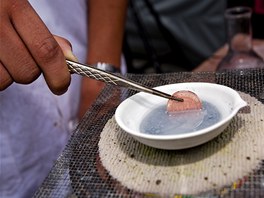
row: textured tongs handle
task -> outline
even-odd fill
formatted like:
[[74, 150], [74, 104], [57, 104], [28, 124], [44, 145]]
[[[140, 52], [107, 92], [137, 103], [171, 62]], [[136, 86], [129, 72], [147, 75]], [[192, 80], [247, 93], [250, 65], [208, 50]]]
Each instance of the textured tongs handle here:
[[[129, 86], [128, 82], [129, 80], [113, 74], [94, 67], [88, 65], [84, 65], [73, 61], [68, 60], [65, 62], [67, 62], [69, 70], [71, 73], [75, 73], [84, 76], [100, 81], [118, 86], [124, 87], [128, 87]], [[132, 84], [132, 81], [131, 82]]]
[[149, 88], [128, 79], [126, 79], [120, 76], [98, 69], [91, 66], [78, 63], [73, 61], [67, 60], [66, 60], [69, 70], [71, 73], [75, 73], [84, 76], [97, 80], [118, 86], [124, 87], [138, 91], [142, 91], [169, 99], [171, 99], [179, 101], [183, 101], [182, 99], [178, 98], [176, 98], [168, 94], [159, 91], [154, 89]]

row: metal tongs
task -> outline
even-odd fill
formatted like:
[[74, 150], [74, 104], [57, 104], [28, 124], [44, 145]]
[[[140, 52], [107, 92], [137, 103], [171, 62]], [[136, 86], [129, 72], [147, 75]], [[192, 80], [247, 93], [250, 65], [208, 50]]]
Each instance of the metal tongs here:
[[177, 100], [175, 101], [183, 102], [183, 99], [175, 97], [166, 93], [150, 88], [147, 87], [133, 81], [111, 73], [105, 71], [94, 67], [89, 65], [83, 64], [76, 62], [68, 60], [66, 60], [69, 70], [71, 73], [75, 73], [84, 76], [100, 81], [118, 86], [125, 87], [136, 91], [140, 91], [148, 93], [168, 99]]

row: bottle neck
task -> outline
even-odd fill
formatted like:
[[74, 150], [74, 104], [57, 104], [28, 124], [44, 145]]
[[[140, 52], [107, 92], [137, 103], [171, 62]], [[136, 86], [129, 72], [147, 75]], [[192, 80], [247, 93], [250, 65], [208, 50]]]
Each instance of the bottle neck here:
[[252, 36], [251, 17], [251, 13], [243, 13], [238, 16], [237, 15], [235, 16], [230, 14], [225, 16], [226, 18], [227, 38], [230, 49], [231, 50], [237, 52], [247, 52], [251, 50], [252, 48]]

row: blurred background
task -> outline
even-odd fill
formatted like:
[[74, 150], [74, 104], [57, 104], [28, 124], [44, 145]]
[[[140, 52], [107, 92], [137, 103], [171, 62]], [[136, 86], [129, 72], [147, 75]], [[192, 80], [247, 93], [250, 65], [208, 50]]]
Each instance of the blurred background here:
[[226, 8], [237, 6], [250, 6], [253, 10], [252, 20], [253, 34], [253, 38], [264, 38], [264, 33], [261, 24], [264, 20], [263, 15], [264, 0], [208, 0], [204, 1], [186, 0], [134, 0], [130, 2], [127, 19], [124, 43], [124, 54], [127, 62], [128, 72], [135, 73], [159, 73], [183, 71], [191, 71], [196, 68], [199, 64], [211, 56], [216, 51], [226, 43], [224, 13]]

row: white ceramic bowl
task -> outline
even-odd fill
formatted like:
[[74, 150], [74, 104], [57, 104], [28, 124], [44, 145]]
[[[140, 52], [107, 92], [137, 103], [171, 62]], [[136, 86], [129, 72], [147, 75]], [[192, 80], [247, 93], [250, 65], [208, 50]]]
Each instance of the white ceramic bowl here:
[[167, 104], [167, 99], [146, 93], [140, 92], [130, 97], [121, 103], [116, 110], [115, 117], [117, 123], [124, 131], [131, 135], [137, 140], [142, 143], [155, 148], [166, 149], [170, 150], [175, 149], [181, 149], [193, 147], [209, 141], [221, 133], [228, 125], [232, 119], [242, 107], [246, 106], [247, 104], [236, 91], [226, 86], [210, 83], [197, 83], [185, 83], [173, 84], [157, 87], [155, 89], [171, 94], [180, 90], [189, 90], [197, 94], [200, 99], [211, 103], [217, 108], [221, 116], [220, 120], [216, 123], [206, 128], [191, 132], [169, 135], [157, 135], [147, 134], [140, 131], [140, 124], [149, 112], [160, 105]]

